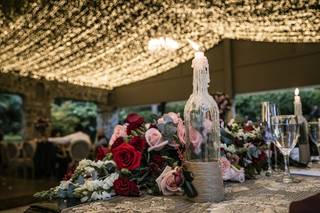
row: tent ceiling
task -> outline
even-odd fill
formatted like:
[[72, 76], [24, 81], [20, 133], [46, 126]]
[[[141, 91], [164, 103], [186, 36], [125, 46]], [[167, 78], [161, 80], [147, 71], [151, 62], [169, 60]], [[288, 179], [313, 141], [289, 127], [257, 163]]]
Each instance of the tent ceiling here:
[[[277, 42], [320, 42], [320, 3], [316, 0], [312, 1], [290, 0], [273, 1], [239, 0], [192, 1], [154, 0], [143, 1], [135, 0], [110, 1], [106, 0], [79, 0], [75, 1], [65, 0], [48, 1], [32, 0], [25, 4], [20, 4], [18, 10], [6, 12], [6, 5], [1, 5], [0, 20], [0, 72], [14, 72], [20, 75], [68, 82], [80, 85], [110, 89], [142, 80], [163, 73], [192, 58], [194, 52], [188, 43], [187, 38], [196, 41], [206, 50], [212, 47], [225, 38]], [[179, 47], [176, 51], [165, 54], [149, 53], [147, 47], [149, 39], [168, 36], [179, 43]]]

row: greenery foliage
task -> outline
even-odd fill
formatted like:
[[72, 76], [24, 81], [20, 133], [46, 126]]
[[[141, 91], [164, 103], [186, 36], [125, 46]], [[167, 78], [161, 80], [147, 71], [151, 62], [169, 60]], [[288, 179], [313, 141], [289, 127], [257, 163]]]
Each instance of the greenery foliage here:
[[22, 105], [23, 101], [21, 97], [17, 95], [8, 94], [4, 93], [0, 93], [0, 129], [5, 135], [9, 135], [5, 138], [7, 138], [12, 135], [16, 135], [21, 133], [20, 132], [22, 127]]
[[97, 106], [93, 103], [89, 102], [66, 101], [59, 103], [53, 103], [51, 106], [51, 119], [52, 129], [59, 131], [63, 135], [69, 134], [74, 132], [74, 128], [79, 124], [83, 127], [85, 132], [87, 133], [93, 138], [95, 137], [96, 127]]
[[[266, 101], [272, 102], [278, 104], [281, 114], [294, 114], [294, 107], [293, 103], [294, 99], [294, 90], [282, 90], [284, 91], [268, 92], [258, 94], [242, 95], [237, 95], [235, 99], [235, 105], [236, 113], [238, 117], [245, 117], [251, 120], [256, 121], [260, 119], [261, 111], [261, 102]], [[303, 113], [306, 117], [310, 116], [311, 112], [317, 108], [320, 108], [320, 88], [316, 89], [301, 89], [300, 93], [303, 109]]]

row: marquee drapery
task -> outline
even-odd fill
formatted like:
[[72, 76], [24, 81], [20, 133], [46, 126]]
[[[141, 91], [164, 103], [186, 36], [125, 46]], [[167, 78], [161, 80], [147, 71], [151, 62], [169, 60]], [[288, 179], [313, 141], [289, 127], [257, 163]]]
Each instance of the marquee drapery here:
[[[106, 0], [79, 0], [75, 1], [61, 0], [52, 1], [32, 0], [25, 4], [21, 4], [19, 10], [8, 10], [2, 2], [0, 16], [0, 72], [13, 72], [23, 76], [28, 76], [39, 79], [56, 80], [86, 86], [110, 89], [148, 78], [164, 72], [192, 58], [194, 52], [188, 43], [187, 38], [199, 42], [205, 50], [211, 48], [224, 38], [258, 41], [283, 42], [320, 42], [320, 2], [316, 0], [285, 0], [273, 1], [251, 0], [213, 0], [209, 1], [177, 0], [149, 0], [145, 1], [133, 0], [110, 1]], [[147, 46], [150, 39], [164, 36], [173, 39], [179, 43], [179, 48], [165, 55], [149, 52]]]

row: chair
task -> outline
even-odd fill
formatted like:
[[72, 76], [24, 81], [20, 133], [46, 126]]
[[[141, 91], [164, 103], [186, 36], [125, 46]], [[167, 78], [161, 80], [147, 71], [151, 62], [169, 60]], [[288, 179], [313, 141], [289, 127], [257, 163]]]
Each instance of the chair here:
[[8, 161], [9, 173], [15, 177], [19, 176], [18, 175], [18, 169], [21, 168], [24, 170], [24, 163], [22, 158], [19, 158], [20, 152], [20, 147], [18, 147], [18, 145], [14, 143], [8, 143], [6, 147], [7, 157], [8, 155]]
[[31, 172], [31, 177], [34, 178], [35, 174], [35, 170], [33, 158], [35, 153], [36, 147], [36, 141], [27, 141], [29, 142], [24, 142], [22, 148], [23, 153], [23, 157], [24, 161], [23, 160], [24, 168], [24, 177], [28, 177], [28, 171], [30, 168]]
[[0, 156], [1, 160], [0, 171], [1, 172], [0, 175], [2, 175], [7, 172], [6, 171], [8, 167], [9, 161], [7, 152], [7, 148], [5, 144], [1, 143], [0, 144]]
[[89, 143], [83, 140], [79, 140], [72, 142], [69, 149], [70, 156], [73, 162], [74, 161], [79, 161], [88, 157], [90, 153], [91, 147]]

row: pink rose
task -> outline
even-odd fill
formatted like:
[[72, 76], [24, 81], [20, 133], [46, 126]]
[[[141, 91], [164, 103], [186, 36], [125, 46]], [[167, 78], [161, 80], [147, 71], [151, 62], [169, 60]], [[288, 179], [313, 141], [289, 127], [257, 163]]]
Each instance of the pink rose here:
[[174, 124], [178, 124], [179, 120], [180, 120], [179, 115], [179, 114], [172, 112], [167, 113], [167, 115], [172, 119]]
[[201, 148], [200, 147], [203, 139], [200, 133], [195, 129], [190, 126], [189, 129], [189, 138], [191, 143], [193, 147], [194, 153], [196, 154], [200, 154], [201, 150]]
[[163, 194], [164, 195], [173, 195], [181, 192], [183, 190], [179, 187], [183, 184], [184, 178], [180, 169], [178, 168], [172, 169], [172, 167], [168, 166], [166, 166], [166, 167], [162, 173], [156, 180], [157, 183], [160, 190]]
[[112, 145], [116, 140], [117, 138], [122, 137], [126, 137], [127, 135], [127, 128], [124, 124], [124, 126], [120, 125], [116, 125], [114, 129], [113, 135], [112, 135], [110, 140], [109, 142], [109, 146], [113, 146]]
[[204, 128], [206, 133], [208, 133], [212, 128], [212, 121], [208, 120], [210, 119], [205, 119], [203, 123]]
[[160, 132], [155, 128], [151, 128], [145, 132], [145, 137], [147, 142], [149, 146], [148, 151], [154, 150], [158, 151], [162, 149], [167, 143], [168, 145], [168, 141], [162, 141], [162, 136]]
[[231, 164], [229, 160], [225, 157], [221, 157], [220, 160], [219, 158], [220, 164], [222, 176], [226, 176], [224, 175], [227, 174], [229, 171], [231, 167]]
[[227, 180], [239, 182], [241, 183], [245, 181], [244, 168], [238, 169], [231, 164], [229, 160], [225, 157], [221, 157], [219, 160], [221, 169], [221, 173], [222, 173], [223, 180]]
[[158, 119], [157, 123], [160, 124], [164, 124], [165, 122], [163, 117], [162, 117]]
[[185, 127], [182, 120], [180, 119], [177, 126], [177, 134], [179, 139], [181, 143], [185, 144], [186, 143], [185, 140]]

